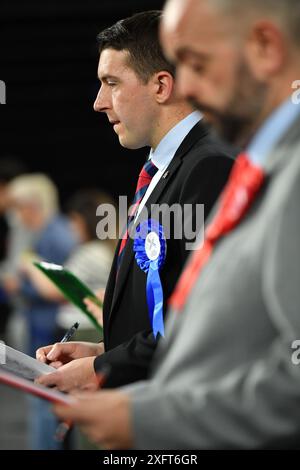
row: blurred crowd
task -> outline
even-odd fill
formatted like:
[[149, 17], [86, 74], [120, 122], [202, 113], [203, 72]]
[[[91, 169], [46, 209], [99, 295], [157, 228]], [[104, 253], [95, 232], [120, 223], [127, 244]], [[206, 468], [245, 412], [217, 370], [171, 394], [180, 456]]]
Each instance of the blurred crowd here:
[[[39, 173], [28, 173], [22, 162], [13, 157], [4, 157], [0, 162], [0, 338], [10, 345], [34, 357], [37, 348], [60, 340], [64, 333], [75, 322], [80, 323], [79, 336], [96, 341], [101, 339], [87, 317], [75, 307], [68, 303], [60, 291], [33, 265], [33, 261], [44, 261], [62, 265], [76, 275], [93, 291], [101, 290], [105, 287], [111, 264], [115, 245], [113, 240], [98, 240], [96, 233], [97, 220], [96, 211], [98, 206], [105, 203], [114, 204], [110, 196], [96, 188], [80, 189], [66, 201], [63, 212], [59, 205], [60, 197], [56, 184], [46, 175]], [[48, 405], [37, 399], [30, 399], [30, 411], [29, 428], [30, 448], [59, 448], [59, 444], [53, 442], [53, 437], [57, 423], [53, 416], [48, 410]]]

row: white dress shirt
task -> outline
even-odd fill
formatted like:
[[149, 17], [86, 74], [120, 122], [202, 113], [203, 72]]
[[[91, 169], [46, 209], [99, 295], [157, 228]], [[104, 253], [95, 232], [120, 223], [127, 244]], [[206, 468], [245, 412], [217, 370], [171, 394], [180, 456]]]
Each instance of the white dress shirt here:
[[162, 177], [175, 155], [179, 147], [192, 128], [202, 119], [202, 115], [197, 111], [190, 114], [171, 129], [163, 138], [158, 145], [155, 150], [151, 149], [149, 157], [158, 170], [154, 177], [153, 177], [149, 186], [142, 200], [139, 205], [135, 218], [137, 218], [145, 205], [146, 202], [159, 181]]

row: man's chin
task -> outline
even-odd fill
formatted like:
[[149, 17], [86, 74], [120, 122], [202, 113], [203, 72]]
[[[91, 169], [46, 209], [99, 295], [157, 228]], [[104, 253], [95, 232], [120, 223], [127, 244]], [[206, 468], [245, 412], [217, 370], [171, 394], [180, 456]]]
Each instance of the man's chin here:
[[118, 135], [120, 145], [125, 148], [131, 150], [137, 150], [147, 145], [145, 144], [141, 144], [140, 142], [134, 141], [131, 139], [127, 138], [123, 135]]
[[141, 147], [131, 142], [126, 139], [123, 138], [123, 140], [119, 135], [119, 142], [122, 147], [131, 150], [135, 150], [140, 148]]
[[119, 142], [121, 146], [125, 148], [129, 148], [128, 145], [127, 139], [121, 134], [117, 134], [118, 136]]

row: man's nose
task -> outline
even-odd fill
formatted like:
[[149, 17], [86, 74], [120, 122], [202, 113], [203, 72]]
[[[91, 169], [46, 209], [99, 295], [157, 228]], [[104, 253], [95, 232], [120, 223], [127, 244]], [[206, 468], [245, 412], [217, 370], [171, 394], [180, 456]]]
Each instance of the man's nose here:
[[107, 95], [101, 87], [98, 93], [95, 101], [93, 107], [95, 112], [104, 112], [108, 109], [109, 109], [110, 103]]

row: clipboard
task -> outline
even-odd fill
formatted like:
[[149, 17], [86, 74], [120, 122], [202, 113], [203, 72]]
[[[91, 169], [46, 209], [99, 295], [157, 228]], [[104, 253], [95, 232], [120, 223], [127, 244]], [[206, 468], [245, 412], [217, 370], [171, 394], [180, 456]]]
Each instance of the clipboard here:
[[84, 313], [103, 337], [103, 329], [94, 316], [88, 311], [86, 306], [83, 301], [86, 297], [90, 299], [100, 307], [102, 308], [102, 303], [92, 291], [78, 278], [71, 272], [60, 265], [44, 262], [33, 262], [33, 264], [51, 280], [62, 293], [66, 299], [72, 303]]
[[42, 386], [24, 378], [17, 376], [9, 372], [4, 371], [0, 370], [0, 382], [6, 385], [22, 391], [36, 396], [43, 399], [56, 404], [62, 404], [66, 405], [74, 403], [75, 399], [69, 395], [63, 393], [53, 389]]

